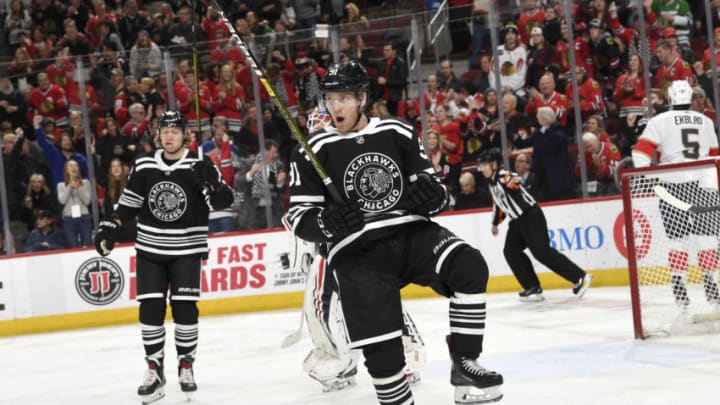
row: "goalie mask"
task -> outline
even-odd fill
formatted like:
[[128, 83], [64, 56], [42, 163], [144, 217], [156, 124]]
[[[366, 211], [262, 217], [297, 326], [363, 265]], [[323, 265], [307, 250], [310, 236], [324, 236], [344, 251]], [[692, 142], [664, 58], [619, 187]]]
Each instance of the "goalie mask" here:
[[324, 106], [325, 105], [320, 104], [314, 109], [308, 117], [307, 123], [307, 127], [311, 135], [319, 131], [332, 123], [332, 118], [330, 114]]

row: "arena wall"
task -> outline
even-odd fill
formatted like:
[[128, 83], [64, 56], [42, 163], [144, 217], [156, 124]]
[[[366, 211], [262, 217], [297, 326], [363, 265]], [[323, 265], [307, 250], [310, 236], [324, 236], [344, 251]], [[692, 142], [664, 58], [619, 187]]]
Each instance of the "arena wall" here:
[[[132, 244], [118, 246], [107, 259], [100, 260], [94, 249], [88, 248], [38, 254], [23, 254], [0, 259], [0, 336], [34, 333], [135, 322], [137, 318], [137, 304], [134, 299], [135, 273], [135, 251]], [[237, 233], [211, 237], [209, 259], [203, 264], [201, 315], [212, 315], [300, 307], [305, 275], [281, 268], [280, 256], [288, 250], [287, 232], [280, 230]], [[621, 198], [611, 198], [548, 204], [543, 206], [548, 223], [551, 244], [594, 275], [593, 287], [628, 285], [622, 205]], [[503, 224], [497, 237], [490, 234], [491, 212], [487, 209], [445, 214], [435, 220], [451, 229], [482, 252], [490, 268], [489, 292], [516, 291], [520, 289], [505, 261], [502, 252], [507, 225]], [[570, 284], [534, 261], [544, 289], [563, 288], [570, 289]], [[431, 297], [436, 294], [428, 288], [410, 285], [402, 291], [405, 298]]]

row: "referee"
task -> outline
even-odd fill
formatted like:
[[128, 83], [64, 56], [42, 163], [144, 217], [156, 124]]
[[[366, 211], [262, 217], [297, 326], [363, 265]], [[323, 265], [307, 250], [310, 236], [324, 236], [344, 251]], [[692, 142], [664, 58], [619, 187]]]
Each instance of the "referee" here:
[[498, 149], [494, 148], [483, 152], [479, 159], [479, 169], [489, 181], [490, 190], [494, 200], [493, 210], [492, 235], [497, 236], [498, 226], [504, 219], [506, 215], [510, 218], [509, 226], [503, 252], [507, 262], [518, 281], [524, 290], [518, 294], [521, 301], [540, 301], [544, 299], [540, 282], [528, 257], [524, 252], [524, 248], [529, 248], [534, 257], [541, 263], [573, 284], [572, 291], [578, 298], [582, 297], [591, 284], [592, 276], [583, 270], [565, 256], [550, 246], [546, 220], [541, 209], [527, 190], [522, 186], [520, 175], [499, 169], [501, 157]]

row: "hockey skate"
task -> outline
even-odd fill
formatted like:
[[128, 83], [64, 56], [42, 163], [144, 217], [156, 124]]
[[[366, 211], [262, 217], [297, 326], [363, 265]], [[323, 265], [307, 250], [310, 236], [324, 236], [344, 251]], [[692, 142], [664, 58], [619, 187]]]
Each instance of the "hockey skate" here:
[[501, 389], [503, 383], [503, 379], [502, 375], [492, 371], [487, 370], [479, 365], [476, 360], [451, 353], [452, 364], [451, 369], [451, 383], [455, 388], [454, 400], [457, 405], [477, 404], [481, 404], [500, 401], [503, 396]]
[[537, 286], [538, 287], [531, 287], [522, 291], [518, 293], [519, 299], [522, 302], [539, 302], [544, 300], [544, 296], [542, 294], [543, 291], [541, 287]]
[[190, 355], [179, 356], [178, 369], [178, 379], [181, 390], [186, 396], [187, 400], [190, 401], [194, 392], [197, 391], [197, 386], [194, 379], [193, 367], [194, 357]]
[[146, 358], [148, 365], [143, 381], [143, 385], [139, 386], [137, 391], [143, 405], [152, 403], [161, 399], [165, 396], [164, 390], [165, 380], [162, 361], [154, 358]]
[[690, 299], [689, 299], [685, 282], [680, 275], [672, 275], [671, 278], [672, 289], [674, 296], [676, 305], [684, 312], [690, 304]]
[[587, 273], [573, 286], [572, 292], [576, 295], [578, 299], [583, 297], [586, 292], [590, 286], [593, 278], [591, 274]]
[[346, 388], [351, 387], [356, 385], [355, 375], [357, 374], [357, 368], [352, 368], [351, 370], [343, 374], [333, 378], [319, 379], [311, 375], [314, 378], [322, 384], [324, 393], [342, 390]]
[[703, 284], [706, 298], [709, 303], [717, 305], [720, 305], [720, 292], [718, 286], [713, 277], [713, 274], [707, 272], [703, 274]]

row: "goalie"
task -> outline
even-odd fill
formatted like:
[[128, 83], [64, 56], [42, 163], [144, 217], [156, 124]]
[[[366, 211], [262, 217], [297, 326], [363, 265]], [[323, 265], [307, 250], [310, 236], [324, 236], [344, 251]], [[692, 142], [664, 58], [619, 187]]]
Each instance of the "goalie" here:
[[[700, 214], [691, 214], [675, 206], [671, 200], [676, 199], [691, 205], [719, 205], [716, 174], [703, 171], [701, 176], [693, 176], [685, 172], [671, 173], [660, 181], [655, 187], [667, 192], [672, 197], [659, 200], [659, 208], [666, 234], [671, 243], [668, 255], [668, 266], [670, 270], [672, 290], [676, 303], [681, 309], [691, 305], [686, 286], [689, 246], [697, 246], [697, 261], [702, 273], [703, 286], [707, 302], [720, 304], [720, 295], [715, 277], [718, 264], [718, 238], [720, 216], [717, 212]], [[673, 81], [668, 89], [668, 97], [673, 108], [650, 119], [632, 152], [634, 167], [650, 166], [656, 153], [660, 153], [659, 164], [675, 163], [699, 160], [718, 156], [718, 139], [712, 121], [705, 116], [689, 109], [694, 91], [687, 81]]]

